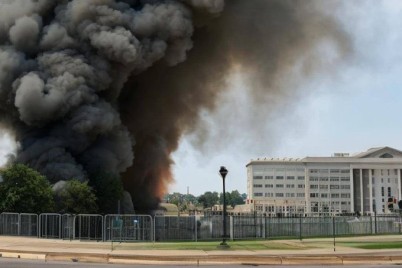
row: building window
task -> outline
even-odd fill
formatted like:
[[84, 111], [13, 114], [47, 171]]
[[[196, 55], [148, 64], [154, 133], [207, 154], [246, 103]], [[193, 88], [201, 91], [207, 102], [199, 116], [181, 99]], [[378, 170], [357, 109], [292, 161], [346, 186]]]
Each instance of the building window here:
[[385, 193], [384, 192], [384, 187], [381, 187], [381, 195], [383, 198]]
[[388, 183], [390, 183], [390, 178], [388, 178]]
[[317, 169], [310, 169], [310, 173], [319, 173], [319, 170]]
[[350, 189], [350, 185], [341, 185], [341, 189]]
[[296, 178], [293, 176], [287, 176], [287, 180], [294, 180]]
[[298, 188], [305, 188], [305, 185], [304, 184], [300, 184], [299, 183]]
[[305, 197], [305, 193], [297, 193], [297, 197]]
[[388, 187], [388, 197], [391, 197], [391, 187]]
[[298, 176], [298, 180], [304, 180], [306, 178], [303, 176]]
[[262, 197], [263, 195], [263, 193], [254, 193], [254, 196], [257, 197]]
[[341, 177], [341, 181], [348, 182], [350, 181], [350, 178], [348, 177]]
[[312, 184], [311, 186], [310, 184], [310, 189], [318, 189], [318, 185], [314, 184]]
[[339, 198], [339, 193], [332, 193], [331, 196], [331, 198]]
[[319, 178], [317, 177], [310, 177], [309, 179], [310, 183], [312, 181], [319, 181]]
[[286, 188], [294, 188], [294, 184], [288, 184], [287, 183]]
[[283, 180], [284, 178], [284, 176], [276, 176], [276, 179], [279, 180]]
[[328, 194], [326, 193], [322, 193], [321, 196], [321, 198], [327, 198], [328, 196]]
[[348, 193], [342, 193], [341, 196], [341, 198], [350, 198], [350, 194]]
[[310, 197], [312, 198], [316, 198], [317, 197], [318, 199], [319, 195], [318, 193], [310, 193]]
[[328, 177], [322, 177], [321, 176], [320, 181], [325, 182], [323, 181], [328, 181]]
[[330, 185], [330, 189], [339, 189], [339, 185]]
[[284, 197], [284, 193], [276, 193], [275, 196], [278, 197]]
[[348, 169], [344, 169], [340, 171], [340, 173], [349, 174], [350, 172], [350, 170]]
[[263, 179], [263, 176], [254, 176], [253, 178], [254, 180], [258, 180]]
[[262, 184], [254, 184], [253, 187], [256, 188], [262, 188]]
[[284, 188], [284, 185], [282, 184], [276, 184], [276, 188]]
[[266, 179], [272, 180], [273, 178], [273, 176], [265, 176], [265, 180]]
[[337, 177], [331, 177], [330, 180], [332, 182], [338, 182], [339, 180], [339, 178]]
[[323, 189], [328, 189], [328, 185], [320, 185], [320, 187], [318, 188]]
[[332, 174], [333, 173], [340, 173], [340, 170], [338, 169], [330, 169], [330, 173]]
[[273, 188], [273, 184], [265, 184], [265, 188]]

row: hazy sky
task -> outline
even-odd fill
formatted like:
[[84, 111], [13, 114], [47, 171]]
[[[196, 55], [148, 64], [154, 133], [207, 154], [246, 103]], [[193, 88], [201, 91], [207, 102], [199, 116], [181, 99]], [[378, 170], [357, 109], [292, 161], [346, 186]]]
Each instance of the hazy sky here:
[[[352, 1], [352, 5], [338, 12], [346, 31], [350, 34], [355, 48], [354, 57], [336, 74], [319, 74], [312, 77], [299, 89], [306, 92], [305, 96], [291, 104], [294, 106], [275, 113], [275, 119], [259, 123], [271, 126], [265, 131], [245, 137], [239, 131], [244, 123], [240, 118], [254, 115], [246, 111], [250, 104], [247, 98], [247, 84], [241, 84], [241, 78], [235, 77], [238, 81], [232, 83], [233, 90], [223, 97], [221, 110], [232, 109], [234, 116], [228, 118], [236, 133], [225, 138], [216, 133], [216, 136], [208, 140], [201, 150], [191, 145], [191, 135], [183, 139], [179, 150], [174, 154], [176, 183], [170, 187], [170, 191], [186, 192], [188, 186], [190, 193], [198, 195], [206, 191], [222, 191], [222, 186], [218, 170], [221, 165], [225, 165], [229, 170], [226, 186], [229, 191], [237, 189], [242, 193], [246, 191], [246, 165], [250, 159], [261, 157], [284, 157], [329, 156], [336, 152], [347, 152], [351, 153], [364, 151], [372, 147], [387, 146], [402, 150], [402, 1]], [[216, 115], [207, 119], [219, 123], [219, 110]], [[246, 133], [251, 126], [246, 124], [243, 129]]]
[[[230, 89], [221, 99], [221, 108], [213, 114], [207, 112], [203, 113], [203, 117], [212, 130], [202, 145], [194, 146], [195, 135], [189, 135], [183, 138], [179, 149], [174, 155], [175, 164], [174, 171], [176, 183], [170, 186], [170, 192], [186, 192], [188, 187], [191, 194], [198, 195], [206, 191], [222, 191], [221, 179], [218, 173], [219, 168], [222, 164], [229, 170], [226, 186], [228, 191], [237, 189], [242, 193], [246, 192], [246, 165], [251, 159], [261, 157], [284, 157], [329, 156], [336, 152], [360, 152], [372, 147], [387, 146], [402, 149], [402, 69], [402, 0], [345, 1], [351, 4], [336, 13], [352, 39], [355, 49], [354, 56], [334, 74], [320, 73], [307, 78], [306, 82], [299, 86], [298, 91], [303, 93], [287, 106], [265, 117], [258, 110], [252, 109], [253, 104], [248, 97], [248, 84], [242, 80], [241, 74], [234, 74], [230, 82]], [[4, 156], [15, 149], [7, 137], [0, 134], [0, 164], [4, 163]], [[214, 126], [220, 125], [225, 120], [226, 131], [215, 130]]]

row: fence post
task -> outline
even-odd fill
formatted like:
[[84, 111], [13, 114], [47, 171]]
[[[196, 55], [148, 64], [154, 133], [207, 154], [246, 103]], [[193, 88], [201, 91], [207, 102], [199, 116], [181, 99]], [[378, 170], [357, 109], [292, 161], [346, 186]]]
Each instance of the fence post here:
[[301, 242], [302, 240], [302, 218], [300, 214], [299, 223], [299, 238]]
[[[154, 244], [156, 240], [156, 226], [155, 228], [156, 224], [156, 216], [155, 214], [153, 221], [153, 226], [151, 226], [151, 229], [153, 229], [153, 234], [152, 236]], [[152, 223], [152, 219], [151, 217], [151, 221]]]
[[266, 239], [266, 214], [263, 214], [265, 215], [261, 218], [262, 222], [262, 238], [265, 239]]
[[333, 216], [333, 238], [334, 252], [336, 251], [335, 236], [335, 216]]
[[197, 230], [198, 232], [197, 227], [198, 227], [197, 222], [197, 217], [198, 216], [194, 215], [194, 220], [195, 234], [195, 242], [198, 242], [198, 235]]
[[372, 235], [373, 233], [373, 225], [372, 216], [370, 213], [370, 231]]
[[17, 229], [18, 229], [17, 234], [18, 232], [18, 236], [20, 236], [21, 230], [21, 214], [18, 214]]
[[40, 229], [39, 228], [39, 222], [40, 218], [39, 220], [39, 214], [37, 214], [36, 221], [37, 234], [37, 238], [40, 238], [39, 233]]
[[377, 234], [377, 214], [375, 210], [374, 213], [374, 221], [375, 225], [374, 234]]
[[234, 238], [234, 226], [233, 221], [234, 223], [233, 216], [232, 214], [230, 217], [230, 222], [229, 220], [230, 224], [230, 240], [232, 240], [233, 242]]

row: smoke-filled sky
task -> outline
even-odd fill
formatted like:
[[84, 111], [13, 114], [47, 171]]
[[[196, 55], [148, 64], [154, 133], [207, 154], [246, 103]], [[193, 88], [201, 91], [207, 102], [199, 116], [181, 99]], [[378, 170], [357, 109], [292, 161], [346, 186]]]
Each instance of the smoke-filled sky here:
[[[52, 183], [73, 178], [85, 180], [100, 169], [122, 176], [127, 191], [131, 193], [135, 204], [145, 209], [153, 207], [166, 190], [187, 191], [197, 195], [209, 190], [220, 191], [221, 182], [217, 171], [222, 164], [229, 169], [227, 188], [246, 192], [245, 166], [250, 158], [273, 156], [329, 155], [334, 152], [364, 150], [374, 146], [390, 145], [400, 149], [401, 129], [398, 125], [400, 72], [402, 20], [400, 1], [368, 1], [225, 0], [128, 0], [20, 1], [0, 0], [0, 123], [4, 132], [0, 148], [2, 155], [16, 151], [15, 160], [26, 163], [46, 174]], [[10, 139], [19, 142], [16, 150]]]
[[[336, 10], [327, 9], [338, 18], [351, 39], [354, 49], [346, 65], [340, 66], [336, 73], [323, 71], [315, 74], [298, 87], [301, 93], [290, 105], [277, 108], [273, 118], [259, 118], [260, 110], [246, 109], [253, 105], [245, 91], [250, 86], [238, 76], [230, 86], [233, 90], [222, 97], [222, 108], [215, 113], [205, 115], [212, 126], [219, 125], [224, 121], [222, 117], [227, 118], [224, 133], [214, 132], [201, 151], [192, 146], [193, 136], [187, 136], [174, 156], [176, 164], [174, 170], [176, 182], [169, 190], [185, 193], [188, 185], [191, 193], [198, 195], [206, 191], [222, 191], [221, 180], [218, 172], [220, 165], [225, 165], [230, 170], [226, 180], [226, 189], [247, 192], [245, 165], [251, 160], [260, 157], [284, 157], [329, 156], [336, 152], [347, 152], [351, 153], [363, 151], [373, 147], [388, 146], [402, 150], [402, 1], [373, 1], [359, 0], [357, 1], [321, 1], [326, 3], [343, 2], [343, 7]], [[258, 135], [248, 133], [253, 128], [258, 129]], [[254, 115], [258, 117], [258, 121], [253, 120]]]

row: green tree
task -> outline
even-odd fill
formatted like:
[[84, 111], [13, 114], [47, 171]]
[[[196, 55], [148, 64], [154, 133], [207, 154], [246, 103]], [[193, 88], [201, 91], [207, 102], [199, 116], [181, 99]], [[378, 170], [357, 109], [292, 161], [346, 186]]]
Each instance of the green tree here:
[[230, 199], [228, 204], [232, 206], [234, 208], [236, 205], [245, 204], [245, 202], [241, 194], [236, 190], [230, 193]]
[[98, 209], [97, 203], [97, 199], [92, 189], [87, 182], [81, 182], [77, 180], [69, 180], [63, 188], [58, 195], [59, 202], [58, 203], [58, 210], [63, 213], [84, 214], [97, 213]]
[[[236, 205], [245, 204], [245, 202], [242, 195], [236, 190], [235, 190], [231, 192], [226, 192], [225, 196], [226, 200], [226, 204], [233, 207], [233, 209]], [[222, 204], [223, 204], [223, 194], [221, 193], [219, 197], [219, 203]]]
[[202, 204], [204, 208], [209, 208], [213, 206], [218, 203], [219, 199], [218, 193], [216, 192], [212, 192], [208, 191], [198, 197], [198, 203]]
[[119, 177], [109, 173], [97, 173], [96, 175], [92, 175], [90, 179], [90, 184], [93, 188], [95, 192], [97, 199], [97, 204], [100, 212], [105, 213], [117, 213], [118, 201], [122, 199], [123, 193], [123, 188], [122, 183]]
[[53, 212], [55, 206], [51, 187], [47, 179], [38, 172], [22, 164], [14, 164], [0, 172], [0, 174], [4, 180], [0, 184], [0, 211], [16, 212], [21, 213], [36, 213]]

